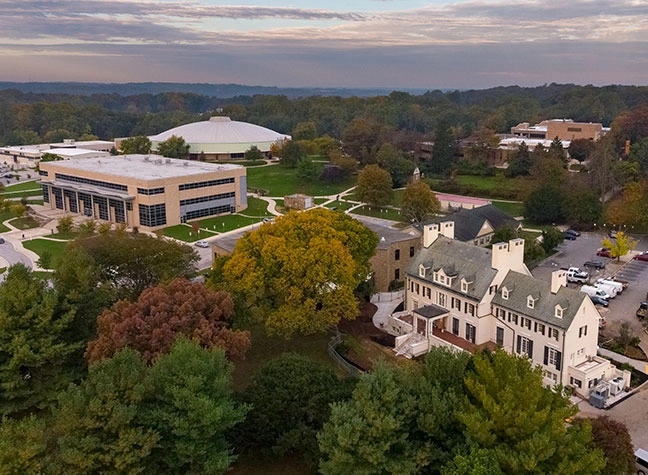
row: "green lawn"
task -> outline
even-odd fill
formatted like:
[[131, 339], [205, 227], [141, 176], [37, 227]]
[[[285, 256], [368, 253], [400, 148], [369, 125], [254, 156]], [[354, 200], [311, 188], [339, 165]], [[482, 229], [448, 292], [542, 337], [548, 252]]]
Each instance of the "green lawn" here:
[[247, 160], [242, 160], [240, 161], [236, 161], [224, 162], [227, 163], [237, 165], [241, 165], [247, 167], [257, 167], [266, 165], [266, 162], [263, 160], [253, 161]]
[[494, 201], [493, 199], [492, 204], [497, 208], [513, 217], [523, 216], [524, 210], [524, 204], [520, 202], [510, 203], [511, 202]]
[[247, 199], [248, 203], [248, 207], [240, 213], [249, 216], [267, 216], [267, 211], [268, 203], [265, 201], [248, 195]]
[[38, 200], [39, 199], [33, 200], [34, 199], [29, 199], [25, 202], [29, 205], [30, 204], [39, 205], [43, 205], [44, 201], [42, 199]]
[[9, 211], [3, 211], [1, 212], [0, 213], [0, 233], [3, 232], [7, 232], [11, 230], [3, 224], [1, 223], [14, 217], [13, 216]]
[[334, 208], [334, 207], [338, 210], [345, 211], [350, 208], [356, 205], [357, 204], [345, 201], [334, 201], [327, 205], [328, 208]]
[[200, 220], [201, 227], [218, 232], [225, 232], [233, 230], [252, 224], [261, 222], [262, 218], [260, 217], [248, 217], [235, 214], [236, 215], [227, 215], [211, 218]]
[[41, 184], [36, 181], [28, 181], [5, 186], [4, 191], [6, 193], [19, 191], [32, 190], [38, 190], [40, 193], [42, 190]]
[[404, 221], [405, 219], [400, 213], [400, 211], [392, 208], [387, 208], [372, 206], [368, 206], [366, 205], [359, 208], [354, 209], [352, 213], [368, 216], [391, 220], [396, 221]]
[[21, 230], [31, 229], [35, 228], [40, 227], [40, 223], [32, 218], [30, 217], [19, 217], [21, 218], [16, 218], [8, 222], [15, 227]]
[[71, 240], [75, 239], [80, 233], [77, 231], [69, 231], [67, 232], [60, 232], [48, 235], [48, 237], [56, 239]]
[[202, 229], [197, 232], [194, 232], [191, 226], [183, 224], [173, 226], [169, 227], [163, 229], [163, 235], [187, 242], [194, 242], [215, 235], [215, 233], [209, 232]]
[[67, 244], [66, 242], [54, 241], [39, 238], [31, 240], [24, 241], [23, 246], [41, 256], [45, 252], [49, 252], [52, 258], [51, 263], [47, 268], [52, 269], [56, 267], [56, 264], [63, 254], [64, 249]]
[[[323, 196], [336, 194], [355, 185], [355, 177], [349, 177], [344, 182], [337, 184], [330, 184], [319, 181], [311, 183], [303, 183], [297, 175], [297, 168], [290, 168], [278, 165], [252, 168], [247, 170], [247, 178], [248, 188], [253, 189], [260, 189], [268, 191], [268, 196], [275, 196], [280, 197], [297, 193], [303, 193], [314, 196]], [[317, 167], [324, 168], [324, 163], [316, 163]]]
[[29, 197], [33, 197], [38, 196], [42, 197], [42, 192], [39, 188], [39, 190], [31, 190], [12, 192], [10, 193], [6, 192], [0, 193], [5, 199]]
[[508, 178], [503, 175], [489, 176], [465, 175], [457, 175], [456, 180], [459, 185], [473, 188], [469, 194], [480, 197], [490, 197], [508, 199], [512, 196], [518, 194], [521, 186], [524, 186], [522, 181], [515, 179]]

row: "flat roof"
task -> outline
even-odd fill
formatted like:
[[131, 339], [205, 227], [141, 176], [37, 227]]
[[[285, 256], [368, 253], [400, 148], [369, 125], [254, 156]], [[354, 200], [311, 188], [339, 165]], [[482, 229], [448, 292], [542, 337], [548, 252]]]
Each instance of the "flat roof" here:
[[72, 157], [82, 155], [91, 154], [95, 154], [101, 156], [108, 156], [109, 152], [88, 149], [76, 148], [53, 148], [46, 151], [48, 153], [64, 156]]
[[81, 158], [74, 160], [58, 161], [42, 163], [40, 167], [61, 169], [73, 171], [99, 173], [121, 177], [149, 180], [187, 176], [244, 169], [242, 165], [210, 163], [188, 160], [164, 158], [158, 155], [141, 155], [134, 154], [104, 157], [95, 157]]

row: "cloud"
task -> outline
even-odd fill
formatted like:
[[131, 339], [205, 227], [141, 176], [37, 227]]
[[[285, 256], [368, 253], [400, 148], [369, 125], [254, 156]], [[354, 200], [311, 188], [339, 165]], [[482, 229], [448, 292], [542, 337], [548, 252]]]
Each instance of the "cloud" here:
[[515, 82], [530, 84], [560, 81], [587, 83], [647, 83], [648, 3], [631, 0], [576, 0], [561, 3], [532, 0], [514, 2], [475, 0], [428, 6], [411, 10], [396, 10], [400, 2], [389, 3], [390, 11], [361, 12], [291, 7], [211, 5], [203, 1], [112, 1], [96, 0], [28, 1], [6, 0], [0, 3], [0, 46], [3, 57], [34, 59], [30, 64], [5, 64], [0, 79], [28, 69], [45, 81], [48, 75], [70, 73], [69, 79], [83, 79], [116, 81], [147, 80], [262, 83], [281, 85], [389, 85], [406, 84], [421, 88], [428, 79], [440, 87], [452, 87], [453, 77], [459, 87], [474, 87], [479, 82], [491, 84]]

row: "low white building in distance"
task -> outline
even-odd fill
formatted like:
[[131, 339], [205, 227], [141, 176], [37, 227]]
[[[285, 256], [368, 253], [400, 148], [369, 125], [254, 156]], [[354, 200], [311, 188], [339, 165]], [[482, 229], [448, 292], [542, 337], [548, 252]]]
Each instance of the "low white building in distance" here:
[[148, 136], [152, 144], [152, 150], [156, 152], [158, 145], [173, 136], [182, 137], [186, 143], [190, 145], [190, 159], [203, 159], [207, 161], [228, 161], [234, 159], [243, 159], [246, 151], [255, 146], [263, 153], [268, 154], [271, 146], [275, 143], [290, 139], [291, 137], [254, 124], [232, 120], [228, 117], [217, 116], [211, 118], [207, 121], [196, 122], [176, 127], [156, 135]]

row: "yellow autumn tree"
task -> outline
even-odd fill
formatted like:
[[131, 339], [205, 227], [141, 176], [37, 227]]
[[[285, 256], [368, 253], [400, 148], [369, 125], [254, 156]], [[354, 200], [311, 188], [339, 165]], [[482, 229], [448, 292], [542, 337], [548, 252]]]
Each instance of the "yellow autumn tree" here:
[[373, 254], [378, 241], [377, 235], [355, 220], [344, 214], [320, 208], [300, 213], [293, 213], [277, 218], [274, 223], [267, 223], [239, 240], [231, 256], [223, 266], [225, 285], [245, 307], [245, 311], [263, 321], [268, 332], [288, 336], [296, 332], [307, 334], [326, 330], [344, 318], [353, 320], [357, 313], [357, 302], [353, 291], [369, 274], [369, 259]]

